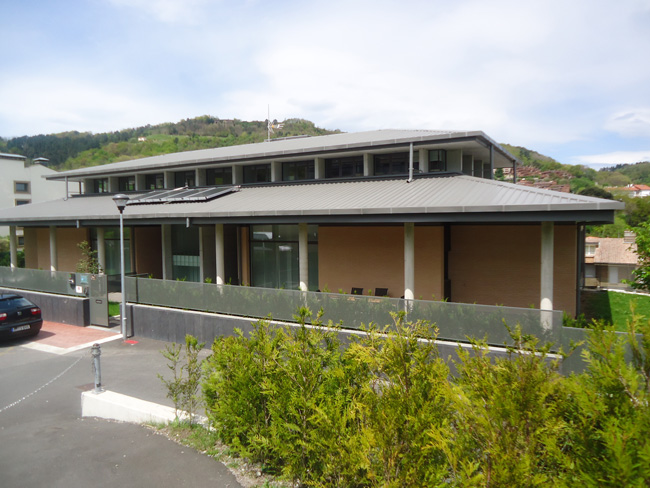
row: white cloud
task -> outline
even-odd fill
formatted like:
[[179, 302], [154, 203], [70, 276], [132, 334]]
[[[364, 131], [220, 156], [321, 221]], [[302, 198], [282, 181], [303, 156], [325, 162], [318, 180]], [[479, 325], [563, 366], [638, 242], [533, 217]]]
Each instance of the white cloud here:
[[176, 112], [174, 120], [182, 117], [184, 112], [182, 108], [171, 105], [159, 106], [155, 100], [148, 99], [145, 93], [139, 93], [136, 88], [107, 83], [103, 84], [83, 79], [48, 77], [46, 86], [36, 77], [20, 79], [15, 77], [0, 83], [0, 91], [3, 95], [0, 104], [0, 124], [4, 118], [11, 122], [2, 125], [7, 126], [10, 133], [2, 135], [6, 137], [44, 133], [52, 133], [73, 130], [98, 132], [111, 131], [167, 120], [166, 115]]
[[634, 164], [640, 162], [650, 161], [650, 149], [643, 151], [618, 151], [600, 154], [576, 156], [570, 161], [574, 164], [581, 164], [596, 168], [602, 167], [613, 166], [619, 164]]
[[607, 122], [605, 128], [610, 131], [614, 132], [625, 137], [650, 137], [650, 108], [635, 108], [628, 110], [619, 112], [611, 116]]
[[107, 0], [109, 3], [120, 7], [133, 9], [141, 12], [148, 16], [165, 23], [176, 24], [174, 23], [189, 24], [195, 24], [201, 21], [204, 12], [203, 8], [211, 3], [211, 0]]
[[[387, 127], [483, 130], [497, 140], [533, 148], [546, 145], [584, 148], [588, 141], [598, 140], [602, 143], [592, 151], [612, 151], [650, 146], [650, 63], [642, 62], [650, 48], [650, 1], [630, 0], [614, 3], [609, 0], [491, 0], [411, 0], [408, 5], [390, 0], [332, 0], [328, 2], [200, 0], [103, 0], [103, 17], [87, 39], [60, 35], [73, 24], [46, 31], [52, 41], [49, 51], [10, 50], [4, 65], [10, 76], [0, 78], [0, 136], [11, 136], [19, 126], [24, 133], [48, 130], [113, 130], [132, 125], [176, 120], [206, 113], [224, 118], [265, 119], [267, 103], [274, 118], [304, 117], [323, 127], [352, 131]], [[603, 130], [627, 137], [628, 147], [612, 136], [604, 145]], [[32, 65], [48, 75], [25, 80], [23, 74], [33, 72]], [[559, 160], [569, 161], [569, 154], [551, 154]]]

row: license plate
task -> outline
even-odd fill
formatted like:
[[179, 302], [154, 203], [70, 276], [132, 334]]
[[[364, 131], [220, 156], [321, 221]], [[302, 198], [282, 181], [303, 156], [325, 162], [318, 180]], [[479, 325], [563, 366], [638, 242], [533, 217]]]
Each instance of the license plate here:
[[26, 330], [30, 329], [30, 325], [22, 325], [24, 326], [20, 326], [12, 328], [12, 332], [16, 332], [24, 330]]

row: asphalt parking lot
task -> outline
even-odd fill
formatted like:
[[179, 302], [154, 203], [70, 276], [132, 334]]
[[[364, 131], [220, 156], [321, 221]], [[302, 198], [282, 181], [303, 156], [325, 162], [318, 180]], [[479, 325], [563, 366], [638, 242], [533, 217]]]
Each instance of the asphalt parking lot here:
[[182, 487], [241, 487], [227, 468], [220, 463], [191, 449], [179, 445], [143, 426], [81, 417], [81, 392], [93, 388], [93, 372], [89, 346], [96, 341], [106, 341], [101, 344], [102, 385], [109, 390], [159, 403], [171, 405], [156, 374], [166, 374], [165, 360], [160, 353], [166, 343], [145, 339], [126, 344], [117, 333], [109, 330], [75, 329], [46, 326], [36, 339], [0, 343], [0, 485], [5, 488], [22, 487], [61, 487], [72, 488], [93, 486]]

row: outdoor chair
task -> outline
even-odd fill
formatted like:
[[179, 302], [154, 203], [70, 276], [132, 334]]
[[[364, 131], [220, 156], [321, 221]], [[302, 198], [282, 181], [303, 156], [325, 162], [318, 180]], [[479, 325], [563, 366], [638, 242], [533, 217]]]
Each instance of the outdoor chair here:
[[375, 296], [380, 297], [388, 297], [388, 288], [376, 288], [375, 291]]
[[357, 287], [352, 287], [351, 292], [352, 295], [363, 295], [363, 288]]

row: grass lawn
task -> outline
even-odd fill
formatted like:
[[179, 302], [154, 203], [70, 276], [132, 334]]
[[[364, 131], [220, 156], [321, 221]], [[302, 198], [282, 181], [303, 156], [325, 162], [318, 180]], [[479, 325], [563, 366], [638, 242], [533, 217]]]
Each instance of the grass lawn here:
[[627, 322], [631, 315], [631, 305], [636, 304], [636, 313], [650, 320], [650, 296], [624, 293], [609, 291], [582, 291], [582, 311], [589, 322], [593, 319], [602, 319], [614, 325], [615, 329], [619, 331], [623, 331], [627, 330]]
[[121, 315], [120, 314], [120, 303], [118, 302], [109, 302], [108, 309], [109, 316]]

